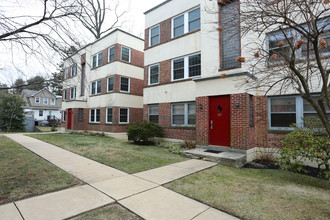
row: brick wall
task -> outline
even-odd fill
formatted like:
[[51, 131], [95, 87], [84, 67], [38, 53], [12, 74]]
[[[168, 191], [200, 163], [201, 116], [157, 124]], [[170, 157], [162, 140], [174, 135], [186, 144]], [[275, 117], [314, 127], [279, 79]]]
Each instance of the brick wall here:
[[[167, 84], [172, 82], [171, 79], [171, 60], [166, 60], [159, 63], [159, 84], [156, 85], [162, 85]], [[149, 82], [149, 66], [146, 66], [144, 69], [144, 87], [147, 87]], [[191, 80], [190, 78], [189, 80]]]
[[[199, 145], [208, 145], [209, 141], [209, 97], [197, 97], [196, 100], [196, 143]], [[201, 104], [203, 109], [198, 108]]]

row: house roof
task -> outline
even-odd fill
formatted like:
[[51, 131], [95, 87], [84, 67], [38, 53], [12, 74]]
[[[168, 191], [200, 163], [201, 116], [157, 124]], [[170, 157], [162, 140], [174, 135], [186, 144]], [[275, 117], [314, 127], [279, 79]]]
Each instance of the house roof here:
[[38, 93], [38, 91], [26, 89], [22, 90], [22, 95], [28, 98], [29, 97], [33, 96], [37, 91]]
[[162, 6], [166, 4], [171, 1], [173, 0], [167, 0], [154, 7], [150, 9], [143, 13], [145, 14], [145, 15], [149, 13]]

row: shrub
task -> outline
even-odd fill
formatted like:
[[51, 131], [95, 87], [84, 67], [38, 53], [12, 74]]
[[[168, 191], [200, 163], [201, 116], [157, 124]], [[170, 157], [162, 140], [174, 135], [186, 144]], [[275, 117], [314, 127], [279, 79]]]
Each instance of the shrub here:
[[276, 159], [276, 154], [278, 153], [278, 149], [274, 148], [261, 148], [263, 149], [258, 149], [256, 152], [257, 159], [261, 161], [264, 164], [275, 163]]
[[132, 140], [136, 143], [140, 143], [144, 144], [148, 143], [149, 139], [155, 137], [162, 137], [163, 135], [163, 131], [161, 127], [157, 124], [151, 122], [145, 121], [142, 122], [141, 121], [130, 123], [127, 127], [128, 140]]
[[175, 154], [179, 154], [183, 151], [187, 150], [188, 149], [184, 147], [184, 145], [176, 143], [168, 142], [162, 142], [158, 144], [158, 146], [168, 149], [168, 151]]
[[52, 125], [51, 128], [52, 133], [53, 132], [57, 131], [57, 125]]
[[183, 148], [191, 149], [195, 149], [196, 147], [196, 142], [194, 140], [190, 140], [186, 139], [186, 141], [185, 139], [182, 145]]
[[292, 170], [296, 172], [302, 170], [303, 166], [303, 161], [307, 159], [318, 164], [319, 175], [325, 178], [329, 179], [329, 170], [330, 140], [324, 128], [322, 128], [320, 120], [316, 118], [311, 118], [305, 121], [304, 119], [305, 128], [294, 127], [294, 131], [286, 135], [284, 139], [280, 143], [283, 148], [279, 152], [281, 156], [279, 163], [282, 168]]

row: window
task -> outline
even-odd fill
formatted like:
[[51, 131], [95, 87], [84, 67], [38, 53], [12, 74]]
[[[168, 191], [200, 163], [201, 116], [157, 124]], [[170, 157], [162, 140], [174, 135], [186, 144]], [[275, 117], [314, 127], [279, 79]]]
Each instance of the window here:
[[40, 97], [35, 97], [35, 103], [40, 103]]
[[75, 99], [76, 97], [76, 87], [72, 87], [74, 88], [70, 88], [70, 99]]
[[102, 52], [98, 54], [93, 56], [92, 61], [92, 68], [95, 68], [102, 65]]
[[183, 58], [175, 59], [177, 60], [172, 60], [172, 80], [177, 80], [189, 78], [199, 76], [201, 75], [201, 56], [202, 55], [198, 54], [196, 55], [188, 56]]
[[129, 92], [130, 90], [130, 79], [125, 77], [120, 77], [120, 91], [123, 92]]
[[64, 95], [64, 100], [67, 100], [67, 90], [65, 89], [63, 93]]
[[66, 120], [66, 111], [63, 111], [63, 117], [62, 121], [65, 122]]
[[[318, 114], [317, 113], [313, 107], [308, 101], [304, 100], [303, 101], [303, 117], [306, 118], [314, 117], [319, 118]], [[327, 113], [328, 117], [329, 120], [330, 118], [330, 110], [327, 105], [325, 101], [324, 103], [325, 109]], [[316, 96], [312, 98], [316, 101], [318, 101], [316, 100], [320, 97]]]
[[42, 117], [43, 115], [43, 110], [39, 110], [39, 117]]
[[111, 62], [115, 60], [115, 47], [110, 47], [108, 50], [108, 62]]
[[159, 105], [149, 105], [148, 108], [148, 117], [150, 122], [159, 123]]
[[174, 38], [182, 35], [186, 33], [194, 31], [200, 29], [200, 8], [194, 9], [179, 16], [173, 19], [172, 24], [172, 38]]
[[81, 80], [82, 78], [81, 85], [81, 96], [84, 96], [85, 94], [85, 85], [86, 81], [85, 83], [86, 77], [86, 71], [85, 73], [86, 69], [86, 64], [84, 64], [86, 63], [82, 64], [82, 73]]
[[55, 105], [56, 100], [57, 99], [53, 98], [51, 100], [51, 105]]
[[108, 77], [108, 86], [107, 90], [108, 92], [112, 92], [114, 87], [114, 77], [110, 77], [109, 79]]
[[78, 121], [83, 121], [83, 110], [84, 109], [80, 108], [78, 110]]
[[171, 110], [172, 116], [172, 126], [194, 126], [196, 122], [196, 106], [195, 102], [190, 102], [192, 103], [184, 103], [172, 104], [172, 112]]
[[158, 24], [158, 26], [151, 28], [150, 31], [149, 35], [150, 37], [149, 41], [150, 43], [149, 42], [150, 46], [152, 46], [158, 44], [159, 44], [160, 40], [160, 27]]
[[100, 121], [100, 109], [90, 109], [90, 122], [93, 123], [99, 123]]
[[131, 54], [130, 48], [124, 47], [122, 45], [121, 50], [121, 60], [126, 62], [130, 62], [130, 52]]
[[119, 123], [121, 124], [125, 123], [129, 123], [129, 109], [127, 108], [120, 108], [119, 111], [120, 111], [119, 114]]
[[[288, 31], [285, 33], [287, 37], [287, 39], [282, 32], [276, 32], [269, 35], [268, 36], [268, 46], [269, 56], [271, 59], [272, 55], [276, 54], [282, 57], [286, 57], [290, 55], [291, 49], [290, 43], [292, 45], [294, 45], [293, 38], [293, 33], [289, 31]], [[280, 46], [279, 45], [280, 42], [284, 43], [284, 45]], [[275, 62], [275, 60], [270, 60], [271, 62]]]
[[271, 114], [270, 127], [289, 127], [292, 123], [296, 123], [296, 98], [292, 97], [290, 98], [285, 97], [281, 98], [276, 98], [270, 99], [270, 109]]
[[67, 79], [68, 77], [68, 68], [65, 68], [65, 73], [64, 78]]
[[71, 68], [71, 77], [73, 77], [77, 75], [77, 64], [74, 64]]
[[44, 105], [48, 105], [48, 103], [49, 99], [47, 98], [43, 98], [43, 103]]
[[111, 108], [107, 108], [106, 122], [108, 123], [112, 123], [113, 121], [113, 109]]
[[91, 88], [91, 95], [100, 94], [101, 92], [101, 80], [93, 82], [92, 81]]
[[153, 65], [155, 66], [150, 66], [149, 69], [149, 85], [156, 84], [160, 83], [159, 82], [159, 65]]

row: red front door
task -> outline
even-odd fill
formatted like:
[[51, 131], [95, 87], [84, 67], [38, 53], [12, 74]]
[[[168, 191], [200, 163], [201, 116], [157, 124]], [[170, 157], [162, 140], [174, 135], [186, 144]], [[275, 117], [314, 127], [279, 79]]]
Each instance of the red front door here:
[[229, 147], [230, 145], [230, 96], [228, 95], [229, 96], [210, 97], [210, 103], [209, 116], [210, 120], [209, 127], [209, 145], [225, 146]]
[[72, 129], [72, 109], [68, 109], [68, 115], [67, 120], [68, 124], [67, 125], [67, 129]]

